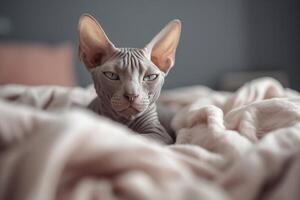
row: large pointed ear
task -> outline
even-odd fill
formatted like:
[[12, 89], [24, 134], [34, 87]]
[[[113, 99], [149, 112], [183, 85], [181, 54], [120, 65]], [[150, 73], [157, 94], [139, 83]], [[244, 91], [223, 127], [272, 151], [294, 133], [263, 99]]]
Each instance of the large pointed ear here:
[[83, 61], [86, 66], [89, 70], [104, 63], [116, 50], [114, 46], [110, 41], [103, 30], [98, 22], [91, 15], [85, 14], [80, 17], [78, 26], [79, 42], [79, 57], [81, 61]]
[[152, 62], [162, 71], [166, 73], [171, 69], [175, 62], [175, 58], [176, 50], [180, 37], [181, 29], [181, 24], [180, 20], [173, 20], [166, 25], [152, 40], [147, 46], [146, 44], [146, 50], [150, 57]]

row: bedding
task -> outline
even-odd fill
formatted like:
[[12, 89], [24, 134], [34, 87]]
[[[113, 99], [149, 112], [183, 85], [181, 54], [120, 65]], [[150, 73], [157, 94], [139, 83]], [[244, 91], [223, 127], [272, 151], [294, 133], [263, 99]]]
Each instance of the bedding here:
[[269, 78], [261, 78], [248, 83], [233, 93], [215, 91], [202, 86], [197, 86], [170, 90], [162, 93], [159, 103], [177, 113], [170, 123], [177, 135], [176, 144], [167, 146], [163, 146], [134, 133], [128, 128], [88, 111], [85, 107], [95, 95], [93, 88], [71, 88], [47, 86], [32, 87], [19, 85], [7, 85], [0, 88], [0, 199], [22, 200], [85, 199], [234, 199], [300, 199], [300, 97], [298, 92], [284, 88], [276, 80]]

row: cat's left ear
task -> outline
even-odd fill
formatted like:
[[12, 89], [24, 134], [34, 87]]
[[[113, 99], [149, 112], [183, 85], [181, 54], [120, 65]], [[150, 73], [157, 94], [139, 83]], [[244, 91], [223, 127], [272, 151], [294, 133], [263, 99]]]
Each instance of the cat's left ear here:
[[149, 44], [147, 44], [145, 48], [147, 53], [151, 60], [159, 69], [165, 73], [169, 73], [168, 72], [174, 64], [175, 63], [175, 59], [176, 49], [179, 42], [181, 30], [181, 24], [180, 20], [173, 20], [166, 25], [152, 40]]

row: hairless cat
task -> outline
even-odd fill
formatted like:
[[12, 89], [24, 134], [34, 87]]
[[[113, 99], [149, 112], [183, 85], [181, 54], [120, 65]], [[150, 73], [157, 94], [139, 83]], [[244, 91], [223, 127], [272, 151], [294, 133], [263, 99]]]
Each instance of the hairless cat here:
[[162, 143], [169, 144], [173, 143], [174, 138], [171, 137], [159, 121], [155, 103], [159, 96], [165, 77], [174, 64], [176, 49], [179, 41], [181, 29], [181, 23], [178, 19], [170, 22], [143, 48], [116, 48], [108, 38], [98, 22], [91, 15], [85, 14], [80, 17], [78, 29], [79, 33], [79, 57], [91, 74], [97, 95], [97, 97], [90, 103], [89, 108], [100, 115], [108, 117], [127, 126], [138, 133]]

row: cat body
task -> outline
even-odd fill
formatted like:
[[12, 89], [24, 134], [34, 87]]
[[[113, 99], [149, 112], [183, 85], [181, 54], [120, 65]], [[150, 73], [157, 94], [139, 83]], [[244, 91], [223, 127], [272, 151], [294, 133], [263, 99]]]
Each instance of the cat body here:
[[89, 108], [100, 115], [110, 118], [127, 126], [136, 132], [146, 137], [162, 143], [169, 144], [173, 143], [174, 139], [165, 129], [159, 121], [155, 102], [158, 98], [166, 75], [174, 63], [176, 48], [180, 37], [181, 25], [178, 20], [172, 21], [144, 48], [116, 48], [108, 39], [100, 25], [94, 18], [89, 15], [84, 15], [80, 18], [79, 25], [79, 55], [92, 76], [97, 96], [90, 104]]

